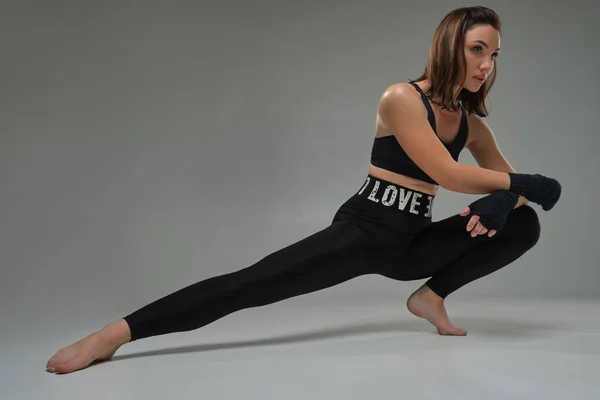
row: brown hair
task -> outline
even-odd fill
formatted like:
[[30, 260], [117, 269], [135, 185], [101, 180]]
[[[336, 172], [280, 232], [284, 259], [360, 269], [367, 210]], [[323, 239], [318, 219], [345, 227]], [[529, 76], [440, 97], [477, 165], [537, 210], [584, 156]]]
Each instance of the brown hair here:
[[465, 68], [464, 41], [466, 32], [474, 26], [480, 24], [489, 25], [501, 33], [501, 23], [498, 14], [489, 8], [478, 6], [455, 9], [446, 15], [437, 27], [432, 40], [427, 64], [422, 75], [413, 81], [428, 80], [430, 85], [425, 93], [432, 103], [452, 111], [460, 110], [460, 101], [468, 113], [473, 113], [483, 117], [490, 114], [484, 102], [494, 83], [496, 76], [496, 68], [493, 69], [488, 78], [477, 93], [470, 92], [465, 89], [458, 90], [463, 83], [465, 78], [464, 74]]

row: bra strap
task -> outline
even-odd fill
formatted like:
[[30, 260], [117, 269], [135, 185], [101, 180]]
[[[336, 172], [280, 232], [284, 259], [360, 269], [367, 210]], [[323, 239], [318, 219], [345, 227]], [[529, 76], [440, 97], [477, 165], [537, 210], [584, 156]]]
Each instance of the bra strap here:
[[437, 128], [436, 124], [435, 115], [433, 111], [433, 109], [429, 101], [429, 100], [421, 88], [413, 81], [409, 81], [409, 85], [410, 84], [420, 93], [422, 101], [427, 110], [428, 114], [428, 120], [434, 132], [437, 134]]

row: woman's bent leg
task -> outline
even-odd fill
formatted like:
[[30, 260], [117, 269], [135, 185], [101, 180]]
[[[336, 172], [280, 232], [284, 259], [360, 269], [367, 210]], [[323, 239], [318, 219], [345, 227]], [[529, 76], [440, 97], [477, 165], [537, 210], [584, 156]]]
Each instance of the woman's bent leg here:
[[526, 205], [511, 211], [503, 229], [491, 238], [486, 235], [482, 235], [472, 238], [465, 228], [470, 216], [465, 217], [458, 215], [433, 223], [419, 234], [403, 257], [394, 261], [394, 267], [387, 276], [394, 279], [406, 281], [430, 278], [422, 287], [410, 296], [407, 303], [409, 309], [413, 314], [424, 318], [437, 327], [439, 334], [464, 335], [466, 331], [453, 325], [446, 314], [444, 299], [450, 294], [467, 284], [490, 274], [508, 265], [523, 255], [538, 242], [540, 234], [540, 226], [537, 214], [533, 208]]
[[407, 264], [401, 269], [406, 272], [405, 277], [411, 279], [431, 278], [425, 284], [440, 297], [444, 298], [465, 285], [499, 270], [515, 261], [536, 245], [540, 236], [540, 225], [537, 213], [530, 206], [524, 205], [510, 212], [503, 229], [491, 238], [486, 235], [482, 235], [472, 238], [465, 228], [470, 216], [464, 217], [459, 215], [434, 223], [420, 234], [407, 253]]

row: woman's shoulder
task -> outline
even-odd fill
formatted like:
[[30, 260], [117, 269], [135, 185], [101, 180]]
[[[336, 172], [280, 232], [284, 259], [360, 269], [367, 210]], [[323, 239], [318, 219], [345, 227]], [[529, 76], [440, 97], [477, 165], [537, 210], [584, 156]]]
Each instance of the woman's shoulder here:
[[420, 114], [424, 110], [420, 93], [416, 89], [412, 84], [405, 82], [400, 82], [389, 85], [382, 92], [379, 102], [379, 110], [385, 114], [392, 112], [405, 112], [409, 114], [414, 113]]
[[420, 95], [412, 84], [408, 82], [398, 82], [389, 85], [383, 90], [382, 94], [382, 98], [390, 97], [396, 100], [412, 100], [416, 94], [418, 98]]

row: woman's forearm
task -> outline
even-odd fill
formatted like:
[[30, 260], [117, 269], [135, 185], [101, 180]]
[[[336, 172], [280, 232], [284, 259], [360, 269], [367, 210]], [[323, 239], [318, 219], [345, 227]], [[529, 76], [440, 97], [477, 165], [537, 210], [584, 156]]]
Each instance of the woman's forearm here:
[[445, 176], [444, 181], [439, 184], [444, 188], [451, 191], [468, 194], [487, 194], [501, 190], [509, 190], [511, 182], [510, 177], [508, 173], [496, 171], [462, 163], [454, 163]]
[[[454, 165], [458, 167], [451, 172], [445, 186], [442, 185], [445, 189], [457, 192], [472, 194], [486, 194], [500, 190], [509, 190], [510, 184], [510, 177], [509, 173], [515, 173], [514, 170], [507, 171], [486, 169], [479, 166], [473, 166], [466, 164], [458, 163]], [[523, 196], [519, 195], [515, 209], [521, 206], [529, 203], [529, 200]]]

